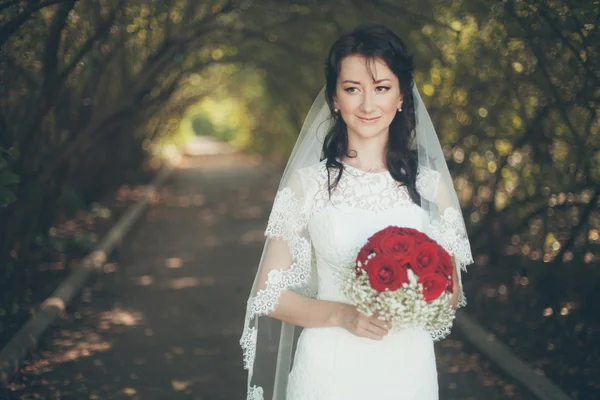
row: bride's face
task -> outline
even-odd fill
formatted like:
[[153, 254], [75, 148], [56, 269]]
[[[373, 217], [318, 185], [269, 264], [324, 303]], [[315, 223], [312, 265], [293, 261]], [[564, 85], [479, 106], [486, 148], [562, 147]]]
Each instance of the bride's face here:
[[369, 63], [365, 57], [358, 55], [346, 56], [342, 61], [340, 74], [337, 81], [334, 105], [339, 111], [348, 128], [348, 135], [356, 135], [363, 138], [368, 138], [388, 134], [390, 125], [397, 112], [402, 107], [402, 101], [398, 78], [381, 59], [376, 59]]

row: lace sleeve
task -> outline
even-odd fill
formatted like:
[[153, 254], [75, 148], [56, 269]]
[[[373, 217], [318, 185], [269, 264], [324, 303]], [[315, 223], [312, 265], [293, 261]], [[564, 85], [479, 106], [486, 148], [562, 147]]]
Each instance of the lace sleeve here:
[[302, 175], [298, 174], [292, 177], [289, 185], [279, 190], [275, 198], [265, 233], [267, 244], [258, 271], [252, 310], [254, 314], [264, 315], [273, 311], [280, 295], [286, 289], [294, 290], [310, 296], [308, 285], [310, 276], [311, 252], [311, 245], [307, 227], [310, 204], [305, 195], [304, 185]]
[[421, 196], [425, 199], [429, 201], [435, 201], [436, 194], [438, 185], [440, 178], [440, 174], [436, 171], [431, 169], [424, 166], [420, 166], [417, 173], [416, 184], [417, 190]]
[[438, 242], [454, 259], [458, 275], [460, 288], [459, 306], [466, 306], [466, 300], [462, 287], [462, 282], [461, 273], [466, 271], [466, 266], [473, 263], [473, 259], [468, 236], [460, 208], [457, 206], [452, 206], [453, 202], [449, 201], [454, 193], [454, 188], [447, 187], [443, 182], [437, 182], [433, 196], [437, 210], [437, 218], [431, 222], [431, 237]]
[[307, 226], [312, 202], [306, 193], [303, 173], [300, 169], [290, 180], [288, 184], [277, 191], [265, 233], [266, 239], [265, 246], [248, 303], [243, 333], [240, 342], [243, 351], [244, 367], [248, 370], [249, 376], [248, 399], [262, 399], [262, 385], [251, 384], [254, 370], [259, 367], [254, 365], [257, 352], [258, 342], [272, 343], [272, 337], [279, 338], [278, 334], [274, 335], [261, 328], [262, 333], [258, 332], [258, 318], [269, 315], [275, 310], [282, 292], [292, 290], [307, 296], [314, 295], [311, 284], [312, 270], [312, 247]]

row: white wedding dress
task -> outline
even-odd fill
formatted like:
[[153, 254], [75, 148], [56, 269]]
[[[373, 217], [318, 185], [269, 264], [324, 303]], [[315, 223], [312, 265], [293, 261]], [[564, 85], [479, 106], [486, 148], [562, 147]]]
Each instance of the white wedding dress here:
[[[351, 400], [355, 399], [400, 400], [438, 400], [438, 385], [432, 335], [418, 328], [391, 332], [381, 341], [358, 337], [341, 328], [313, 328], [303, 330], [300, 336], [288, 382], [286, 400]], [[352, 266], [358, 250], [374, 232], [391, 225], [414, 228], [428, 233], [427, 213], [411, 201], [407, 189], [396, 182], [389, 173], [366, 173], [346, 164], [341, 180], [329, 199], [328, 195], [325, 161], [301, 170], [303, 186], [308, 199], [310, 211], [307, 226], [316, 260], [318, 293], [316, 298], [349, 303], [341, 291], [341, 280]], [[433, 193], [437, 184], [436, 171], [419, 171], [417, 186], [422, 196]]]

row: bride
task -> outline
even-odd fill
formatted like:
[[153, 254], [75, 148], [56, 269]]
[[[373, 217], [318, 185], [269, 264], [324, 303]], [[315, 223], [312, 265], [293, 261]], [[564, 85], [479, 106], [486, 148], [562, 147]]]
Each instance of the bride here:
[[470, 247], [458, 201], [435, 130], [414, 83], [412, 59], [400, 38], [383, 25], [360, 26], [333, 43], [326, 64], [326, 85], [310, 110], [281, 180], [265, 233], [267, 239], [247, 308], [244, 331], [240, 342], [244, 352], [244, 363], [249, 372], [247, 400], [339, 400], [362, 399], [438, 400], [438, 386], [433, 342], [447, 336], [451, 327], [430, 333], [420, 326], [393, 330], [377, 317], [360, 314], [342, 293], [341, 281], [352, 269], [357, 250], [374, 233], [390, 225], [415, 228], [431, 236], [453, 256], [455, 285], [449, 307], [465, 306], [460, 273], [472, 260]]

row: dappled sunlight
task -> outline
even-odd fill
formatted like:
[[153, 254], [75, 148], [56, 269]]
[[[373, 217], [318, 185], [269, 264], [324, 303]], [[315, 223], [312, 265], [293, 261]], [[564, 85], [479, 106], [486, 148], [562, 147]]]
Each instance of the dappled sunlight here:
[[190, 380], [182, 381], [174, 379], [172, 380], [171, 381], [171, 385], [174, 391], [181, 391], [185, 390], [194, 383]]
[[47, 299], [42, 303], [42, 308], [50, 307], [54, 307], [60, 309], [58, 310], [64, 311], [66, 307], [65, 304], [64, 300], [58, 297], [51, 297]]
[[172, 188], [166, 187], [157, 192], [155, 192], [150, 196], [149, 203], [154, 205], [163, 204], [168, 206], [172, 206], [184, 208], [191, 207], [202, 207], [205, 203], [205, 195], [198, 193], [191, 195], [176, 195], [172, 192]]
[[211, 276], [202, 276], [200, 277], [184, 277], [171, 279], [166, 282], [166, 287], [173, 289], [181, 289], [199, 287], [207, 287], [214, 286], [216, 282], [216, 278]]
[[239, 239], [239, 243], [245, 245], [250, 244], [263, 243], [265, 240], [265, 236], [264, 231], [263, 229], [257, 230], [259, 229], [250, 231], [241, 234]]
[[261, 205], [240, 204], [233, 214], [233, 217], [237, 219], [258, 219], [264, 217], [264, 209]]
[[121, 392], [126, 395], [129, 396], [133, 396], [137, 395], [137, 391], [136, 389], [129, 387], [125, 387], [127, 388], [123, 388]]
[[67, 268], [67, 263], [63, 260], [59, 260], [59, 261], [40, 264], [37, 268], [37, 270], [41, 272], [46, 271], [59, 271], [63, 270]]
[[218, 219], [216, 213], [209, 209], [203, 209], [198, 215], [198, 221], [209, 225], [213, 225], [217, 223]]
[[[495, 389], [504, 395], [500, 398], [513, 398], [518, 392], [516, 385], [502, 376], [497, 374], [489, 369], [489, 361], [485, 360], [481, 355], [472, 351], [464, 351], [462, 341], [458, 340], [447, 339], [439, 343], [439, 347], [445, 351], [436, 351], [436, 355], [438, 370], [442, 378], [439, 383], [443, 394], [448, 388], [451, 392], [458, 390], [466, 383], [463, 379], [465, 374], [471, 374], [477, 377], [478, 381], [482, 382], [484, 387], [495, 387]], [[469, 391], [469, 388], [461, 388], [464, 390]]]
[[183, 264], [183, 260], [181, 258], [177, 257], [173, 257], [165, 260], [165, 264], [167, 268], [171, 269], [175, 269], [182, 268]]
[[204, 136], [195, 136], [188, 144], [185, 149], [186, 155], [195, 156], [218, 155], [224, 155], [234, 153], [238, 150], [235, 147], [228, 143], [216, 140], [210, 137]]
[[139, 286], [149, 286], [153, 284], [154, 283], [154, 279], [152, 276], [148, 275], [144, 275], [142, 276], [136, 277], [132, 279], [134, 283], [135, 284]]
[[116, 196], [117, 200], [122, 201], [136, 201], [140, 199], [145, 196], [150, 187], [149, 185], [139, 185], [135, 186], [127, 185], [122, 185], [117, 191]]
[[[205, 205], [206, 197], [203, 193], [185, 194], [174, 194], [171, 186], [166, 186], [157, 191], [153, 192], [150, 196], [148, 202], [153, 205], [163, 204], [168, 206], [172, 206], [184, 208], [191, 207], [200, 207]], [[123, 185], [117, 192], [117, 198], [121, 201], [135, 201], [145, 196], [148, 186], [141, 186], [133, 188], [126, 185]]]
[[71, 331], [63, 330], [59, 332], [58, 337], [51, 342], [52, 349], [50, 350], [41, 352], [41, 358], [28, 362], [23, 368], [23, 372], [38, 375], [53, 369], [56, 365], [68, 362], [72, 362], [82, 358], [89, 357], [100, 352], [106, 352], [112, 348], [111, 344], [93, 330], [87, 329], [82, 331]]
[[112, 325], [121, 325], [130, 327], [139, 325], [143, 318], [141, 313], [139, 312], [125, 310], [118, 308], [108, 311], [99, 313], [99, 328], [104, 330], [109, 329]]
[[208, 235], [202, 238], [199, 238], [198, 243], [202, 248], [216, 248], [229, 245], [247, 245], [264, 243], [265, 239], [264, 232], [264, 227], [259, 229], [253, 229], [245, 231], [233, 232], [225, 236]]
[[[460, 358], [457, 358], [452, 352], [445, 356], [439, 354], [437, 358], [439, 367], [451, 373], [456, 373], [472, 371], [477, 371], [480, 369], [481, 357], [479, 354], [468, 354], [462, 353]], [[451, 349], [459, 353], [464, 347], [464, 343], [459, 340], [447, 339], [437, 345], [440, 347], [446, 349]]]
[[114, 273], [118, 270], [119, 266], [118, 263], [113, 263], [107, 263], [102, 266], [102, 270], [103, 272], [108, 274], [110, 273]]

